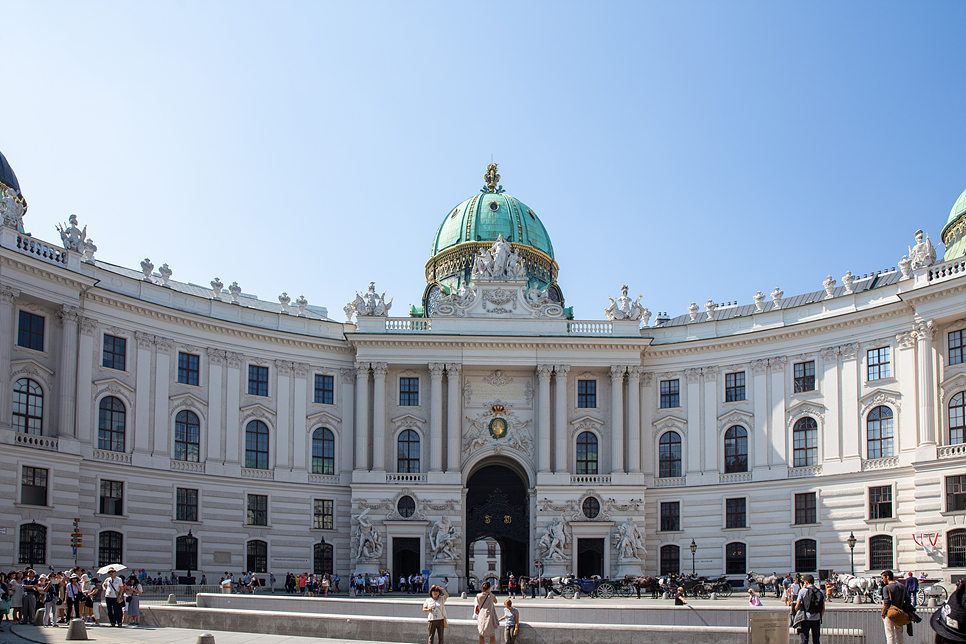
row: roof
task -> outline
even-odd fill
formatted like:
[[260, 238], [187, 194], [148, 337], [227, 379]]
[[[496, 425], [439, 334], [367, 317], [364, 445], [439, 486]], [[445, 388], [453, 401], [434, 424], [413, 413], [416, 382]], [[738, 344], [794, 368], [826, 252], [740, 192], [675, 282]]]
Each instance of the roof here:
[[13, 170], [2, 153], [0, 151], [0, 183], [1, 183], [8, 187], [14, 188], [19, 194], [20, 190], [19, 182]]
[[527, 245], [544, 253], [552, 259], [553, 250], [550, 238], [542, 222], [526, 204], [504, 192], [483, 192], [465, 200], [451, 210], [438, 229], [432, 245], [432, 257], [442, 251], [466, 242], [493, 242], [501, 233], [507, 241]]

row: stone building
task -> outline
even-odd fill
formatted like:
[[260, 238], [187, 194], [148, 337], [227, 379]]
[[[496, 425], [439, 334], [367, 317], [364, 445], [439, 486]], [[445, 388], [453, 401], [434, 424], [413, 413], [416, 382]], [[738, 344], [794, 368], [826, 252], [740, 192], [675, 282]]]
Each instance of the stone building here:
[[[942, 261], [922, 233], [894, 272], [828, 278], [817, 291], [786, 298], [780, 290], [754, 296], [752, 304], [693, 304], [681, 317], [653, 316], [624, 288], [597, 320], [577, 320], [563, 298], [550, 236], [532, 209], [504, 192], [492, 165], [482, 190], [447, 213], [433, 240], [423, 301], [399, 318], [373, 284], [344, 308], [348, 322], [337, 321], [302, 297], [262, 301], [216, 279], [207, 287], [175, 280], [168, 266], [119, 267], [94, 258], [97, 248], [74, 217], [60, 228], [60, 244], [25, 233], [26, 204], [12, 169], [0, 155], [3, 223], [0, 233], [0, 499], [0, 566], [122, 563], [154, 572], [292, 571], [391, 572], [394, 578], [427, 569], [465, 586], [471, 543], [488, 539], [499, 543], [500, 571], [616, 575], [698, 571], [741, 579], [748, 572], [842, 570], [923, 570], [948, 579], [966, 572], [966, 342], [966, 247], [958, 241], [966, 215], [966, 192], [953, 208], [943, 234], [948, 250]], [[71, 533], [83, 535], [75, 557]]]

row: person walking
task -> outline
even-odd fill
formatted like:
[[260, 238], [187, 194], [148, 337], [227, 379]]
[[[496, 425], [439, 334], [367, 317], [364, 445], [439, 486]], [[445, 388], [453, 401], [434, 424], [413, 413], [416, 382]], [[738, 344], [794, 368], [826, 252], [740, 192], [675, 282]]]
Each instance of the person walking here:
[[517, 581], [512, 572], [509, 576], [507, 588], [508, 590], [508, 596], [515, 599], [517, 591]]
[[903, 628], [908, 622], [907, 616], [902, 623], [897, 623], [894, 618], [889, 616], [889, 609], [893, 607], [901, 612], [901, 616], [906, 616], [903, 609], [908, 599], [905, 586], [895, 581], [893, 571], [887, 569], [881, 573], [883, 588], [883, 605], [881, 613], [887, 644], [904, 644], [904, 633]]
[[908, 572], [904, 584], [906, 590], [911, 604], [915, 608], [917, 604], [917, 596], [919, 588], [919, 582], [912, 572]]
[[519, 619], [519, 610], [513, 607], [511, 598], [504, 601], [504, 614], [499, 621], [505, 621], [505, 644], [514, 644], [518, 633]]
[[430, 589], [429, 594], [429, 598], [424, 602], [422, 610], [427, 613], [428, 625], [428, 639], [427, 644], [433, 644], [435, 633], [437, 644], [444, 644], [444, 639], [446, 624], [445, 602], [450, 597], [445, 589], [437, 585], [433, 585]]
[[121, 627], [123, 616], [119, 601], [122, 596], [123, 581], [117, 575], [115, 570], [112, 568], [108, 570], [108, 576], [102, 583], [109, 622], [112, 627]]
[[820, 635], [821, 623], [825, 610], [825, 597], [823, 591], [814, 585], [814, 576], [806, 573], [802, 578], [804, 586], [798, 593], [794, 611], [804, 611], [804, 620], [799, 624], [800, 644], [808, 644], [809, 633], [812, 632], [812, 644], [820, 644]]
[[23, 578], [23, 574], [19, 571], [11, 574], [8, 584], [12, 614], [11, 615], [11, 620], [14, 624], [19, 623], [22, 617], [24, 597]]
[[44, 608], [43, 625], [46, 627], [57, 627], [57, 621], [56, 610], [58, 595], [58, 587], [56, 581], [56, 575], [52, 574], [51, 576], [45, 579], [42, 575], [40, 579], [45, 583], [43, 590], [43, 596]]
[[484, 639], [489, 638], [489, 644], [495, 644], [496, 638], [495, 634], [500, 622], [496, 616], [495, 599], [491, 591], [491, 583], [488, 581], [484, 581], [481, 587], [481, 592], [476, 596], [475, 609], [477, 617], [477, 628], [479, 635], [479, 644], [484, 644]]
[[73, 617], [80, 617], [80, 602], [81, 592], [79, 576], [75, 573], [71, 575], [65, 590], [66, 616], [66, 621], [68, 624]]
[[139, 606], [139, 598], [142, 593], [142, 586], [136, 577], [132, 575], [129, 579], [128, 586], [125, 595], [125, 600], [127, 604], [127, 615], [130, 625], [135, 626], [139, 626], [139, 619], [140, 615]]

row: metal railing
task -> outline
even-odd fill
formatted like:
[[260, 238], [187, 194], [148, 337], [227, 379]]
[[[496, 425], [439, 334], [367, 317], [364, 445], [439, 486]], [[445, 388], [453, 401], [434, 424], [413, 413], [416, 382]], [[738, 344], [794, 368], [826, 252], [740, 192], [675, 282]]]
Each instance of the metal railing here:
[[195, 603], [197, 593], [221, 593], [220, 585], [207, 585], [142, 585], [142, 594], [140, 598], [140, 603], [151, 604], [166, 604], [170, 595], [174, 595], [179, 604]]
[[[881, 605], [871, 605], [861, 608], [857, 606], [835, 606], [827, 603], [821, 629], [821, 641], [825, 644], [870, 644], [885, 642], [884, 626], [881, 616]], [[916, 612], [923, 621], [913, 625], [913, 637], [905, 636], [905, 644], [931, 644], [934, 640], [934, 634], [929, 625], [929, 618], [936, 609], [919, 606]]]

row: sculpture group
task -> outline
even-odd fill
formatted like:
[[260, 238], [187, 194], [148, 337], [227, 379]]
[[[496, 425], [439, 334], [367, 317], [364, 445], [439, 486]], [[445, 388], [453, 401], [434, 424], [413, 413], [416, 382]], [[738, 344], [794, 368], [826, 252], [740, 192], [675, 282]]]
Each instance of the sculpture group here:
[[647, 325], [651, 314], [648, 310], [640, 304], [641, 295], [639, 295], [636, 301], [632, 300], [628, 295], [628, 286], [624, 285], [621, 289], [621, 296], [615, 300], [609, 297], [611, 304], [604, 309], [607, 320], [639, 320], [644, 318], [644, 324]]
[[23, 229], [22, 224], [22, 216], [25, 210], [23, 206], [17, 199], [17, 191], [13, 188], [7, 188], [0, 199], [0, 214], [2, 217], [3, 225], [15, 229], [19, 231]]
[[500, 234], [497, 239], [489, 249], [482, 250], [475, 256], [471, 277], [472, 281], [487, 280], [523, 280], [527, 278], [526, 269], [518, 250], [513, 248], [511, 244]]
[[351, 321], [353, 312], [360, 316], [371, 316], [386, 317], [392, 305], [392, 298], [387, 303], [385, 300], [385, 292], [381, 295], [377, 294], [375, 289], [374, 282], [371, 282], [367, 292], [363, 295], [356, 293], [356, 298], [344, 307], [344, 311], [347, 317], [347, 321]]

